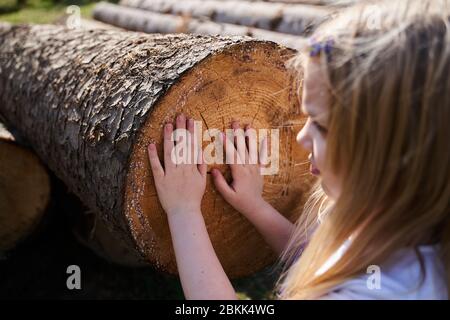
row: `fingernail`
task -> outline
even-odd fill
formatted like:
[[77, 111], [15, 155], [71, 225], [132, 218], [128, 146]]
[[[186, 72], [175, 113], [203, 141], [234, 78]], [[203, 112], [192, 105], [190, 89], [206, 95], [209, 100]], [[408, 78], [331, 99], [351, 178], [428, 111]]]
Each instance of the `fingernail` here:
[[149, 145], [149, 149], [153, 151], [154, 149], [155, 151], [155, 145], [156, 144], [152, 143]]
[[172, 124], [171, 123], [167, 123], [165, 127], [166, 130], [169, 131], [172, 129]]

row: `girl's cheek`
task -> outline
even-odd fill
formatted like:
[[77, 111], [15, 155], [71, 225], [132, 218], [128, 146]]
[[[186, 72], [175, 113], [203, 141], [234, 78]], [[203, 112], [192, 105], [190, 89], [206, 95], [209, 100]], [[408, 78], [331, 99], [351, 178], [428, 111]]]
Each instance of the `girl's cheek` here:
[[336, 176], [332, 175], [329, 176], [322, 179], [322, 186], [323, 188], [331, 199], [336, 199], [340, 196], [341, 192], [340, 183]]
[[325, 173], [326, 169], [324, 165], [325, 161], [325, 158], [326, 144], [325, 140], [319, 136], [316, 136], [314, 140], [314, 148], [313, 153], [315, 162], [318, 168], [321, 172], [321, 174]]
[[331, 170], [327, 169], [325, 165], [326, 143], [326, 139], [322, 137], [316, 137], [314, 145], [315, 145], [314, 150], [314, 157], [318, 168], [320, 172], [320, 175], [322, 186], [325, 192], [330, 198], [335, 199], [339, 196], [340, 192], [340, 186], [338, 178]]

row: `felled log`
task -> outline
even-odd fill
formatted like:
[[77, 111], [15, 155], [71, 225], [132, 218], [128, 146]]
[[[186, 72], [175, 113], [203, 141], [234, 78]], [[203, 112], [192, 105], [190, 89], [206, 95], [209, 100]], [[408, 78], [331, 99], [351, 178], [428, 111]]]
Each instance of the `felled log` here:
[[61, 25], [62, 26], [66, 26], [73, 29], [79, 28], [90, 29], [108, 29], [122, 31], [126, 31], [123, 29], [115, 26], [91, 19], [80, 18], [79, 20], [79, 24], [74, 26], [71, 26], [69, 20], [69, 16], [66, 15], [59, 18], [51, 24]]
[[325, 20], [333, 11], [325, 7], [297, 4], [274, 3], [264, 2], [232, 1], [196, 0], [187, 0], [183, 1], [173, 0], [121, 0], [120, 5], [156, 12], [194, 17], [199, 18], [205, 17], [216, 22], [247, 26], [256, 28], [297, 35], [304, 35], [316, 25]]
[[14, 248], [23, 240], [32, 234], [43, 218], [48, 208], [50, 197], [50, 180], [47, 171], [39, 159], [32, 151], [18, 143], [13, 135], [0, 123], [0, 252], [6, 252]]
[[[351, 5], [358, 2], [365, 1], [367, 0], [238, 0], [237, 1], [260, 2], [278, 3], [297, 4], [317, 5], [322, 6], [334, 6], [339, 7]], [[237, 0], [215, 0], [215, 1], [224, 2], [235, 1]]]
[[237, 1], [260, 2], [276, 3], [295, 4], [313, 5], [318, 6], [326, 6], [330, 8], [338, 8], [347, 7], [363, 1], [368, 1], [366, 0], [214, 0], [217, 1], [222, 2]]
[[90, 19], [80, 19], [80, 27], [88, 29], [96, 29], [94, 28], [103, 29], [109, 29], [121, 31], [126, 31], [122, 29], [111, 25], [94, 20]]
[[298, 49], [305, 45], [305, 39], [301, 37], [274, 32], [265, 30], [230, 24], [212, 22], [212, 21], [179, 16], [168, 14], [162, 14], [128, 7], [124, 7], [113, 4], [103, 2], [96, 5], [93, 11], [93, 15], [96, 20], [129, 30], [150, 33], [187, 33], [209, 35], [245, 35], [253, 37], [257, 39], [273, 41], [294, 49]]
[[[14, 124], [38, 154], [67, 186], [72, 193], [78, 196], [91, 211], [91, 234], [98, 250], [103, 250], [114, 261], [133, 265], [146, 264], [176, 274], [176, 265], [166, 216], [158, 200], [147, 156], [147, 145], [154, 141], [162, 155], [163, 124], [182, 112], [203, 123], [203, 130], [215, 128], [223, 131], [234, 117], [245, 123], [252, 123], [254, 128], [280, 128], [279, 174], [265, 177], [264, 197], [280, 211], [293, 221], [297, 218], [311, 181], [307, 179], [306, 154], [294, 145], [297, 127], [292, 125], [292, 118], [299, 118], [299, 105], [292, 74], [285, 69], [284, 62], [293, 55], [293, 51], [270, 42], [259, 41], [246, 37], [222, 37], [179, 34], [156, 35], [95, 29], [71, 31], [59, 26], [16, 26], [0, 32], [0, 112], [8, 123]], [[248, 275], [274, 261], [275, 257], [258, 233], [242, 215], [231, 208], [216, 191], [208, 177], [207, 189], [202, 202], [202, 212], [214, 247], [229, 277]], [[218, 164], [210, 167], [217, 167], [229, 178], [228, 166]]]

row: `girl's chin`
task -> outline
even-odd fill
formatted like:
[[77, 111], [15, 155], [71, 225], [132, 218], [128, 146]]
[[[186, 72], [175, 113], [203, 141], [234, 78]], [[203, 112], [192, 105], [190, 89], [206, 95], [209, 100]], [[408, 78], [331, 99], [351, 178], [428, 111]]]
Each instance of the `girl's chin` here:
[[336, 196], [326, 184], [322, 178], [320, 182], [322, 188], [324, 192], [330, 199], [335, 200], [337, 198]]

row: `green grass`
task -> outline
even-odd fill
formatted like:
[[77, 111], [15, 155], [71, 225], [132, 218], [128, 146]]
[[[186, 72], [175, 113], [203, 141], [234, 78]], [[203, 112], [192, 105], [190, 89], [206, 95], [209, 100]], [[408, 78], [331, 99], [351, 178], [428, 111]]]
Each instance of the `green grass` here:
[[0, 21], [3, 21], [13, 23], [27, 23], [46, 24], [53, 23], [65, 15], [67, 7], [71, 5], [76, 5], [80, 7], [81, 16], [84, 18], [91, 18], [91, 13], [97, 1], [85, 0], [62, 0], [58, 1], [52, 0], [28, 0], [24, 8], [18, 8], [17, 5], [16, 0], [0, 0]]

